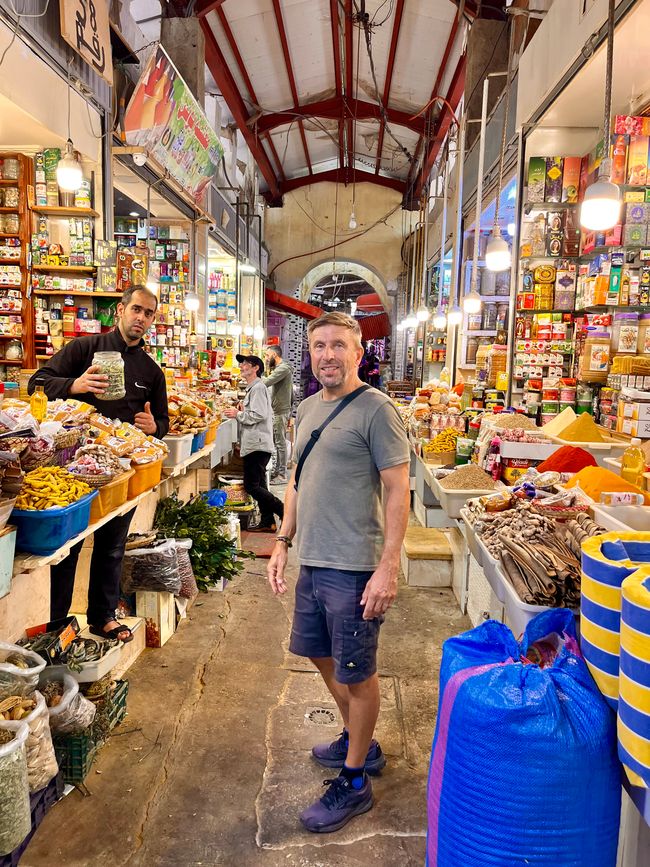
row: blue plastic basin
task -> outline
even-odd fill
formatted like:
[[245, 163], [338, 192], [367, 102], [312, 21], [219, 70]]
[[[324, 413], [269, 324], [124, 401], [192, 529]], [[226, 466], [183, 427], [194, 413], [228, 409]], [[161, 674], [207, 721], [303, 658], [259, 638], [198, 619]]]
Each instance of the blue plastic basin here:
[[205, 442], [207, 430], [200, 433], [195, 434], [193, 438], [192, 446], [191, 450], [191, 454], [194, 454], [205, 446]]
[[42, 510], [13, 510], [10, 519], [11, 524], [17, 528], [16, 550], [46, 556], [53, 553], [71, 539], [86, 529], [89, 525], [91, 502], [99, 493], [95, 490], [67, 507]]

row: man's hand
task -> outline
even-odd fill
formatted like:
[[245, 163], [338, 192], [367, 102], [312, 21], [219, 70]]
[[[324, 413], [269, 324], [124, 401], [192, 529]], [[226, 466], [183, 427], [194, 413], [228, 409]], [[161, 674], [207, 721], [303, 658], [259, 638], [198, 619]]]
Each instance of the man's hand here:
[[84, 394], [88, 393], [102, 395], [107, 390], [109, 379], [107, 375], [99, 373], [101, 369], [98, 365], [93, 365], [86, 370], [81, 376], [74, 380], [69, 390], [70, 395]]
[[387, 566], [380, 563], [366, 585], [360, 603], [365, 606], [363, 614], [363, 620], [371, 620], [384, 614], [393, 603], [397, 595], [397, 579], [398, 569], [397, 565]]
[[134, 421], [134, 425], [146, 434], [153, 435], [156, 433], [157, 429], [156, 423], [154, 417], [151, 412], [151, 407], [150, 402], [146, 402], [143, 411], [136, 414]]
[[233, 407], [229, 407], [224, 410], [223, 414], [228, 418], [232, 419], [236, 418], [238, 412], [237, 408]]
[[284, 572], [288, 558], [288, 551], [286, 545], [281, 542], [276, 542], [270, 559], [267, 566], [267, 577], [275, 595], [281, 595], [285, 593], [287, 589], [287, 585], [284, 576]]

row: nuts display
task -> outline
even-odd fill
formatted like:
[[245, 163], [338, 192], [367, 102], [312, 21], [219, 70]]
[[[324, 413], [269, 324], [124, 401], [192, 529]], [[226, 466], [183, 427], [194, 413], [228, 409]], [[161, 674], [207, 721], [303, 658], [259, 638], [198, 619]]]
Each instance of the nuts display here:
[[16, 501], [16, 508], [23, 510], [40, 510], [65, 507], [77, 501], [82, 497], [91, 492], [91, 488], [66, 470], [55, 466], [49, 466], [36, 469], [26, 474], [21, 492]]

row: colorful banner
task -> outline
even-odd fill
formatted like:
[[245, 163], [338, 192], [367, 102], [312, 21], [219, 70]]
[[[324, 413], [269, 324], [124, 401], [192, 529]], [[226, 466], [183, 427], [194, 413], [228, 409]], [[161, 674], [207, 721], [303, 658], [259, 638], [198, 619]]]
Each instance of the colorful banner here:
[[124, 123], [127, 145], [142, 147], [168, 171], [198, 205], [206, 208], [208, 188], [223, 154], [223, 149], [215, 132], [211, 127], [203, 111], [162, 47], [158, 45], [151, 55], [127, 108]]

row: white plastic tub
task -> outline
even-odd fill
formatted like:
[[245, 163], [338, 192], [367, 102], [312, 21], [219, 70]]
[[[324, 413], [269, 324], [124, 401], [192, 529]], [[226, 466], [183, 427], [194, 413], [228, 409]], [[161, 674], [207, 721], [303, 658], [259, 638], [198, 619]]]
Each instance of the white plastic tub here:
[[501, 569], [500, 561], [492, 556], [485, 545], [479, 537], [476, 538], [481, 551], [482, 563], [485, 576], [500, 603], [505, 603], [506, 593], [504, 586], [507, 580], [503, 575]]
[[[550, 610], [553, 606], [547, 606], [531, 605], [523, 603], [519, 597], [510, 581], [499, 571], [500, 577], [504, 590], [504, 601], [508, 622], [514, 635], [518, 636], [525, 631], [527, 624], [537, 615], [544, 611]], [[577, 619], [579, 619], [579, 610], [573, 610], [572, 612]]]
[[[121, 645], [111, 647], [101, 659], [95, 662], [82, 663], [80, 672], [69, 670], [69, 674], [79, 683], [89, 683], [100, 679], [110, 672], [119, 662], [121, 654]], [[92, 634], [93, 640], [103, 640]]]
[[479, 566], [483, 566], [482, 559], [482, 553], [477, 536], [472, 525], [470, 524], [469, 515], [466, 508], [462, 508], [460, 513], [462, 521], [465, 525], [465, 536], [469, 550]]
[[608, 506], [595, 503], [592, 508], [595, 522], [609, 531], [619, 531], [624, 532], [637, 531], [650, 532], [650, 506], [640, 506], [628, 505]]
[[172, 467], [181, 463], [185, 460], [190, 457], [193, 439], [193, 434], [189, 433], [181, 436], [172, 436], [168, 435], [164, 437], [164, 441], [169, 449], [169, 455], [165, 458], [163, 467]]
[[464, 506], [467, 500], [491, 494], [493, 494], [504, 486], [498, 486], [490, 490], [457, 490], [455, 489], [447, 490], [443, 488], [435, 477], [431, 476], [431, 486], [434, 494], [444, 511], [449, 517], [457, 519], [461, 517], [461, 510]]

